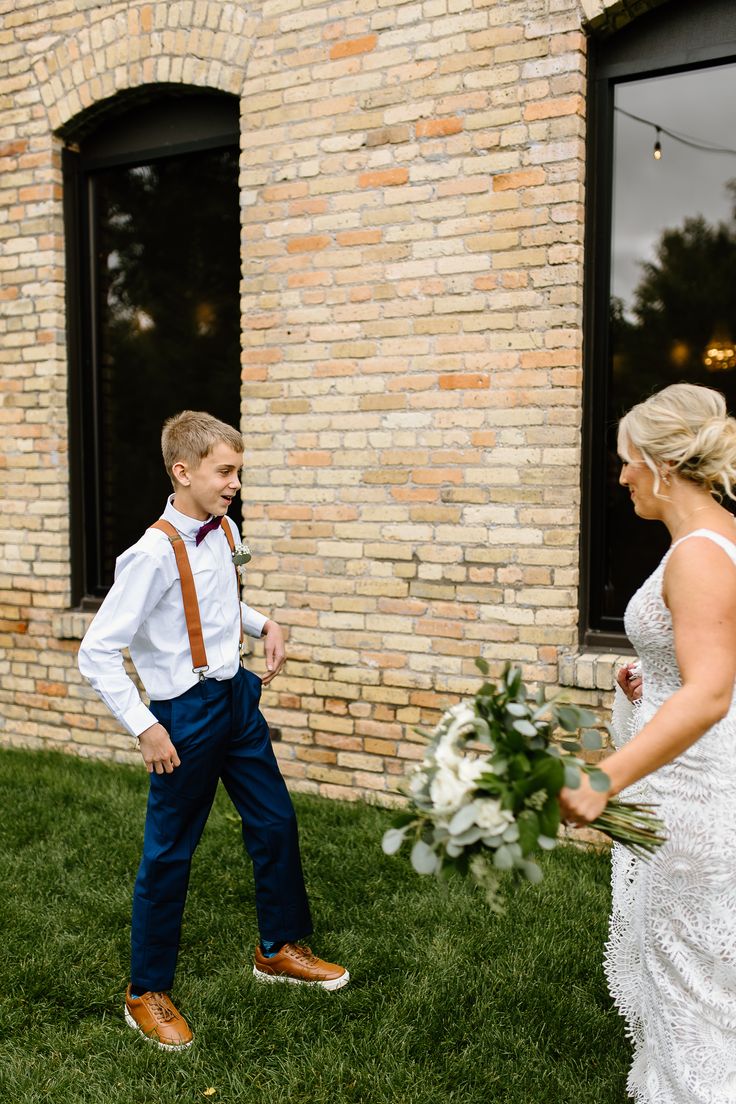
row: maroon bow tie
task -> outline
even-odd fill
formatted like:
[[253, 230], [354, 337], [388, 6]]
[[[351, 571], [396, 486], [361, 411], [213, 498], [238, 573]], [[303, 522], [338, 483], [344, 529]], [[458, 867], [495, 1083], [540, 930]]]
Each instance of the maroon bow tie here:
[[213, 530], [220, 527], [222, 523], [222, 517], [216, 517], [203, 524], [197, 532], [195, 541], [197, 547], [208, 533]]

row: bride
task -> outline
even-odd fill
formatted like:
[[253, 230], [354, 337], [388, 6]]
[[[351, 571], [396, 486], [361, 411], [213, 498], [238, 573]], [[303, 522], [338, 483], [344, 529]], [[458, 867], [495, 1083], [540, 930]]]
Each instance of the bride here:
[[665, 523], [673, 541], [662, 562], [629, 602], [625, 619], [626, 632], [641, 660], [643, 695], [625, 731], [617, 733], [615, 752], [602, 765], [611, 782], [608, 793], [595, 792], [585, 778], [579, 789], [561, 791], [562, 813], [569, 823], [581, 824], [595, 819], [610, 796], [626, 790], [625, 798], [656, 803], [669, 839], [647, 862], [614, 844], [612, 914], [605, 966], [611, 994], [625, 1021], [635, 1051], [627, 1089], [637, 1104], [734, 1104], [736, 1100], [736, 669], [736, 525], [733, 517], [716, 499], [720, 490], [736, 499], [736, 421], [728, 416], [722, 395], [705, 387], [676, 383], [633, 408], [620, 422], [618, 445], [622, 464], [620, 483], [628, 489], [637, 515]]

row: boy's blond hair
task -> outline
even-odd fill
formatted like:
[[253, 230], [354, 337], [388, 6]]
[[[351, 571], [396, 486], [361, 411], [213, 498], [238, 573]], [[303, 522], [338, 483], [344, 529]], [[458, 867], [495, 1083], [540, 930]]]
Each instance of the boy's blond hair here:
[[185, 410], [165, 421], [162, 431], [161, 446], [165, 467], [175, 489], [177, 485], [173, 473], [174, 464], [181, 461], [194, 470], [221, 441], [238, 453], [244, 451], [244, 439], [238, 430], [205, 412]]

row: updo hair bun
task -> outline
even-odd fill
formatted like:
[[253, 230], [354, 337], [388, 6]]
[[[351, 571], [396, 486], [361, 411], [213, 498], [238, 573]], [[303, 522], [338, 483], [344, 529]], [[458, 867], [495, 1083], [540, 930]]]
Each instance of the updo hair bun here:
[[668, 386], [634, 407], [624, 417], [619, 424], [619, 442], [631, 442], [641, 453], [644, 459], [657, 476], [661, 467], [666, 466], [684, 478], [715, 493], [722, 489], [731, 499], [736, 499], [736, 420], [728, 415], [724, 396], [713, 389], [691, 384], [681, 383]]

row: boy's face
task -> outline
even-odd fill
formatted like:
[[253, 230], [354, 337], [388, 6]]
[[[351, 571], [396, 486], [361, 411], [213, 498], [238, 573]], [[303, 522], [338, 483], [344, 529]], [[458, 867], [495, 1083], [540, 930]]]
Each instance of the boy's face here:
[[218, 517], [224, 515], [241, 486], [240, 473], [243, 462], [243, 453], [235, 451], [223, 442], [219, 442], [196, 468], [189, 468], [183, 461], [173, 464], [173, 474], [178, 482], [173, 505], [187, 515], [204, 521], [211, 515]]

